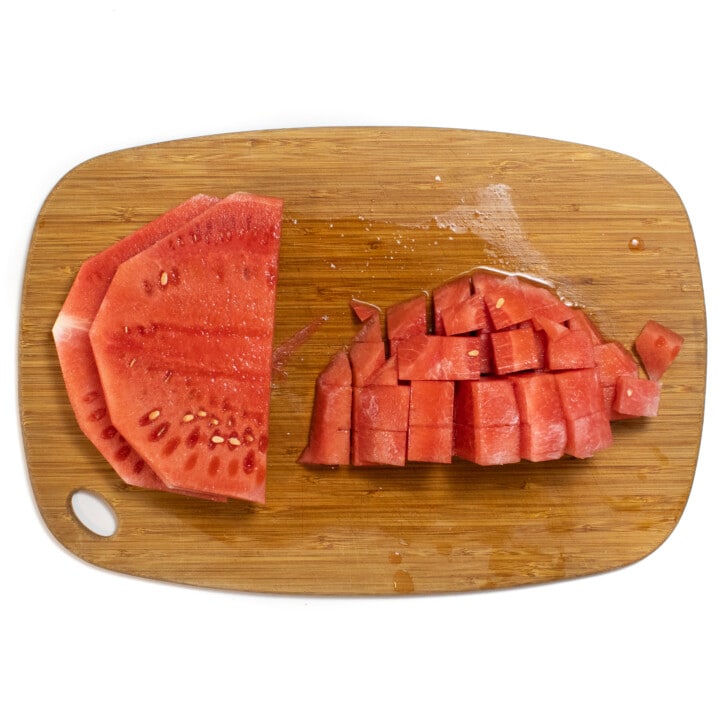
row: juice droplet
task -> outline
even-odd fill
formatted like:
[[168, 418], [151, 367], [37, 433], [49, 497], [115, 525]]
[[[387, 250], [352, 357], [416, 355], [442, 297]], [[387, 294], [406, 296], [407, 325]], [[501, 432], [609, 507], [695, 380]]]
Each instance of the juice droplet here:
[[414, 583], [410, 574], [403, 570], [399, 570], [394, 574], [393, 581], [393, 589], [399, 593], [412, 593], [414, 590]]
[[395, 551], [390, 553], [388, 558], [390, 563], [394, 564], [398, 564], [402, 562], [402, 554], [399, 552]]
[[628, 243], [628, 248], [633, 251], [641, 251], [645, 249], [645, 243], [641, 238], [637, 237], [632, 237]]

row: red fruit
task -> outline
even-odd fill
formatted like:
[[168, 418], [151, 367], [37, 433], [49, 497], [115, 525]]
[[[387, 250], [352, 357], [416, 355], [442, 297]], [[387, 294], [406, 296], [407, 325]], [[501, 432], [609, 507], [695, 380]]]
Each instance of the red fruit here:
[[279, 200], [238, 193], [215, 204], [200, 217], [119, 265], [91, 328], [90, 338], [114, 427], [156, 472], [167, 487], [264, 502], [268, 440], [272, 348], [282, 206]]
[[532, 318], [532, 313], [526, 300], [520, 280], [515, 276], [499, 276], [482, 272], [478, 272], [471, 276], [475, 292], [483, 297], [495, 330], [500, 330]]
[[217, 198], [198, 195], [167, 212], [88, 260], [81, 267], [67, 296], [53, 328], [53, 335], [68, 396], [80, 428], [125, 482], [130, 485], [159, 490], [168, 489], [148, 464], [127, 442], [110, 420], [105, 393], [102, 386], [89, 336], [89, 330], [115, 273], [120, 264], [184, 225], [217, 202]]
[[684, 338], [657, 321], [649, 320], [645, 325], [635, 341], [635, 348], [641, 360], [649, 378], [653, 380], [660, 380], [677, 356], [684, 342]]
[[416, 335], [399, 342], [397, 347], [398, 361], [398, 374], [400, 380], [460, 380], [480, 378], [482, 344], [478, 337]]
[[546, 367], [550, 370], [561, 370], [591, 368], [595, 367], [595, 359], [591, 335], [584, 329], [568, 329], [566, 333], [561, 333], [554, 337], [548, 337], [546, 352]]
[[542, 362], [539, 341], [533, 328], [529, 326], [490, 333], [495, 372], [500, 375], [542, 368]]
[[448, 308], [458, 304], [471, 296], [470, 277], [464, 276], [448, 282], [435, 289], [432, 294], [433, 306], [434, 332], [438, 335], [443, 335], [447, 334], [444, 327], [443, 316], [444, 311]]
[[337, 465], [346, 465], [350, 463], [350, 432], [352, 425], [352, 418], [351, 414], [352, 404], [351, 370], [347, 351], [339, 351], [328, 364], [316, 381], [313, 410], [308, 443], [298, 461], [308, 464]]
[[623, 375], [617, 378], [617, 386], [613, 406], [614, 410], [624, 416], [641, 417], [655, 417], [658, 413], [660, 400], [661, 382], [627, 375]]

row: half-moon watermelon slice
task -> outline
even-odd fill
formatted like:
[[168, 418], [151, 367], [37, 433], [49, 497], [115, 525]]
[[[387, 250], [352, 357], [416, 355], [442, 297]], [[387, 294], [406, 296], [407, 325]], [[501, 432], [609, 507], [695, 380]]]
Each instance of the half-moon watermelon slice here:
[[155, 243], [216, 203], [218, 199], [205, 195], [197, 195], [165, 213], [101, 252], [88, 258], [81, 266], [52, 329], [61, 369], [71, 405], [80, 428], [125, 482], [131, 485], [158, 490], [166, 489], [164, 484], [117, 430], [110, 420], [106, 402], [89, 337], [89, 330], [117, 268], [121, 263]]
[[90, 338], [113, 426], [153, 469], [167, 487], [180, 491], [210, 494], [264, 502], [274, 319], [282, 209], [282, 200], [237, 192], [218, 202], [199, 217], [118, 266], [90, 330]]

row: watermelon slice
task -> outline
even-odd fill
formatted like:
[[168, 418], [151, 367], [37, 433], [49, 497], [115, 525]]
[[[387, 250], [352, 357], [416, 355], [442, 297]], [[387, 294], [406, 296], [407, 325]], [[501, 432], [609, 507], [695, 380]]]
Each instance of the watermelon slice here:
[[238, 192], [222, 200], [189, 223], [119, 265], [90, 329], [90, 339], [113, 426], [153, 469], [165, 485], [173, 489], [264, 502], [268, 437], [272, 346], [282, 201]]
[[106, 401], [89, 338], [89, 330], [117, 268], [122, 262], [132, 257], [183, 225], [216, 203], [218, 199], [203, 195], [198, 195], [177, 206], [83, 263], [74, 281], [53, 327], [52, 331], [68, 396], [80, 428], [125, 482], [131, 485], [160, 490], [168, 489], [143, 459], [127, 442], [110, 420]]

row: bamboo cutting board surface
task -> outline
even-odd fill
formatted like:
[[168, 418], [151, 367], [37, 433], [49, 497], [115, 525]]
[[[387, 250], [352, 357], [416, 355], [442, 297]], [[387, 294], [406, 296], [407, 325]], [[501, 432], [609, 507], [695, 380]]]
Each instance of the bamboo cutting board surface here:
[[[27, 260], [20, 333], [20, 411], [29, 474], [38, 508], [48, 528], [64, 547], [90, 563], [122, 573], [199, 586], [263, 592], [384, 595], [487, 589], [572, 578], [625, 566], [647, 556], [667, 538], [679, 520], [692, 486], [702, 426], [706, 365], [706, 321], [700, 273], [692, 231], [682, 203], [668, 181], [637, 160], [605, 150], [529, 137], [471, 131], [413, 128], [321, 128], [240, 133], [183, 140], [118, 151], [89, 160], [69, 172], [50, 193], [38, 217]], [[239, 190], [278, 196], [285, 201], [275, 337], [279, 347], [307, 327], [313, 331], [287, 355], [272, 390], [267, 503], [263, 508], [234, 500], [224, 504], [126, 487], [77, 428], [66, 396], [50, 330], [81, 261], [193, 194], [201, 192], [221, 196]], [[482, 468], [457, 460], [451, 466], [417, 465], [400, 468], [304, 468], [295, 462], [307, 439], [315, 377], [335, 350], [350, 340], [357, 328], [347, 304], [353, 296], [386, 307], [480, 265], [527, 273], [555, 283], [566, 298], [583, 306], [605, 335], [629, 347], [646, 320], [653, 317], [686, 337], [682, 352], [665, 377], [659, 418], [614, 424], [614, 446], [590, 459]], [[98, 537], [77, 521], [69, 499], [80, 487], [100, 494], [119, 518], [116, 534]]]

